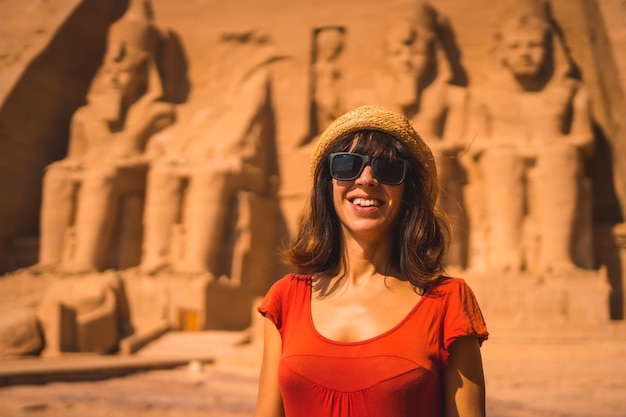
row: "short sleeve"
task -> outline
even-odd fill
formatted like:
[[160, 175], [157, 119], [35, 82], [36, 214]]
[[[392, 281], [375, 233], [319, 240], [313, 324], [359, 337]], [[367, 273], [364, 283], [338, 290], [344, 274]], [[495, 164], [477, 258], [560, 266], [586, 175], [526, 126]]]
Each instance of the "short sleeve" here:
[[283, 325], [284, 305], [284, 301], [286, 297], [287, 286], [289, 280], [289, 276], [285, 276], [273, 284], [268, 291], [260, 304], [257, 308], [258, 312], [273, 322], [279, 331]]
[[443, 350], [442, 355], [444, 364], [447, 364], [450, 345], [459, 338], [466, 336], [475, 336], [481, 345], [488, 337], [488, 333], [486, 325], [476, 297], [471, 289], [463, 279], [454, 279], [446, 286], [449, 286], [445, 300], [442, 325], [443, 337]]

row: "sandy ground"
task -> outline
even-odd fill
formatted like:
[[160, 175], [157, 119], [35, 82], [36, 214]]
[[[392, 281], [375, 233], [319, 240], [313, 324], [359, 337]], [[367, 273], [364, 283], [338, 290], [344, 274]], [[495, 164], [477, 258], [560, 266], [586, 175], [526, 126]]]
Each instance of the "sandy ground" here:
[[[144, 372], [107, 380], [88, 382], [58, 382], [41, 385], [25, 385], [0, 388], [0, 417], [111, 417], [126, 416], [149, 417], [229, 417], [252, 416], [257, 388], [259, 359], [261, 352], [259, 345], [235, 345], [233, 337], [228, 337], [219, 349], [214, 349], [215, 363], [203, 365], [195, 362], [176, 369]], [[489, 340], [482, 349], [487, 385], [488, 417], [626, 417], [626, 346], [623, 341], [577, 342], [542, 342], [524, 343], [509, 341]], [[203, 334], [172, 335], [160, 339], [139, 354], [146, 355], [161, 355], [176, 351], [206, 351], [203, 347], [218, 341], [215, 335]]]

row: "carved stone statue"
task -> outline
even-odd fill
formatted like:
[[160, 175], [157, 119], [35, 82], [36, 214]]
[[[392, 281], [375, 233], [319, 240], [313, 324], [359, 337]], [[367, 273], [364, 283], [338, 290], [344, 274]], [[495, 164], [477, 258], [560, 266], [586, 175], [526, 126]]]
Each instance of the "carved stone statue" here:
[[590, 183], [584, 173], [584, 160], [592, 152], [593, 140], [585, 85], [575, 76], [574, 67], [556, 30], [551, 24], [545, 8], [536, 8], [534, 12], [523, 13], [503, 21], [495, 37], [497, 64], [488, 74], [488, 82], [472, 90], [473, 126], [469, 132], [477, 135], [471, 147], [471, 198], [472, 268], [479, 270], [505, 270], [560, 271], [592, 266], [591, 252]]
[[51, 267], [73, 272], [85, 272], [104, 268], [115, 226], [124, 214], [118, 212], [124, 196], [130, 194], [143, 194], [144, 178], [147, 166], [143, 154], [146, 143], [152, 135], [174, 122], [174, 105], [166, 100], [165, 68], [170, 64], [164, 62], [167, 38], [154, 24], [149, 0], [133, 0], [124, 16], [112, 25], [109, 31], [106, 54], [102, 66], [94, 78], [87, 97], [87, 104], [76, 111], [71, 121], [68, 157], [48, 166], [44, 177], [39, 262], [38, 267]]
[[333, 121], [345, 111], [343, 100], [342, 69], [340, 59], [344, 44], [343, 38], [344, 34], [343, 29], [338, 27], [328, 27], [316, 30], [314, 41], [312, 72], [313, 112], [312, 128], [313, 136], [319, 134]]
[[462, 69], [455, 60], [456, 48], [447, 19], [425, 2], [401, 1], [396, 3], [385, 42], [385, 51], [387, 59], [387, 71], [375, 80], [378, 103], [402, 113], [408, 117], [433, 150], [442, 189], [438, 205], [448, 216], [452, 225], [453, 238], [447, 265], [464, 266], [466, 261], [466, 246], [463, 194], [464, 173], [457, 157], [465, 145], [462, 139], [464, 131], [466, 96], [466, 91], [462, 84]]
[[[271, 83], [268, 64], [272, 58], [269, 52], [268, 39], [260, 34], [245, 34], [224, 36], [221, 43], [226, 55], [221, 57], [221, 66], [231, 74], [230, 80], [217, 86], [222, 92], [222, 96], [210, 95], [205, 108], [197, 113], [189, 125], [176, 132], [176, 140], [183, 141], [178, 150], [164, 148], [164, 153], [151, 167], [148, 177], [148, 186], [144, 222], [145, 231], [141, 269], [147, 273], [154, 273], [165, 267], [171, 268], [174, 272], [192, 274], [210, 273], [216, 278], [225, 274], [236, 280], [240, 279], [227, 265], [236, 254], [248, 252], [251, 243], [240, 239], [245, 230], [250, 230], [253, 214], [264, 212], [264, 203], [274, 198], [277, 191], [274, 139], [274, 116], [270, 99]], [[255, 223], [266, 222], [270, 228], [275, 226], [272, 218], [257, 219]], [[265, 245], [273, 245], [271, 238]]]

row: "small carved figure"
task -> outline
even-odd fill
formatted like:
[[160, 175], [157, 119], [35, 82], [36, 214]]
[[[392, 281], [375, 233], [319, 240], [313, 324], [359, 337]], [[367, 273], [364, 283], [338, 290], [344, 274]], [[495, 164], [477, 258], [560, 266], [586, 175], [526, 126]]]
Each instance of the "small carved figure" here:
[[343, 48], [343, 29], [336, 27], [320, 28], [316, 33], [313, 54], [312, 77], [313, 105], [313, 137], [321, 132], [336, 118], [343, 113], [342, 71], [340, 59]]
[[593, 139], [586, 88], [575, 75], [573, 65], [561, 40], [547, 16], [547, 9], [539, 9], [541, 13], [524, 13], [502, 22], [496, 35], [498, 66], [489, 73], [488, 82], [472, 90], [473, 129], [477, 136], [471, 148], [474, 164], [470, 166], [472, 181], [472, 265], [474, 269], [561, 271], [581, 266], [591, 267], [589, 235], [590, 231], [589, 182], [584, 173], [584, 159], [590, 156], [593, 148]]

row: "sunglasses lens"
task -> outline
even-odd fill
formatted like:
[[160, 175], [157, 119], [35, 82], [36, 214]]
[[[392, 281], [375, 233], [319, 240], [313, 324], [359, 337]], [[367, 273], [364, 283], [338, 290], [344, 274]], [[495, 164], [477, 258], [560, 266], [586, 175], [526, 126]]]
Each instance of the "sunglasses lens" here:
[[402, 160], [377, 159], [374, 160], [373, 166], [374, 172], [379, 181], [383, 183], [393, 185], [403, 183], [405, 172], [405, 162]]
[[338, 154], [333, 157], [331, 164], [331, 176], [336, 179], [341, 180], [351, 180], [356, 178], [360, 173], [364, 162], [360, 155], [347, 153], [345, 154]]
[[345, 152], [347, 153], [339, 153], [331, 154], [331, 162], [330, 166], [331, 176], [337, 180], [348, 181], [354, 180], [360, 176], [365, 165], [371, 163], [374, 176], [382, 183], [390, 185], [396, 185], [400, 184], [404, 181], [407, 162], [402, 159], [372, 158], [359, 154]]

